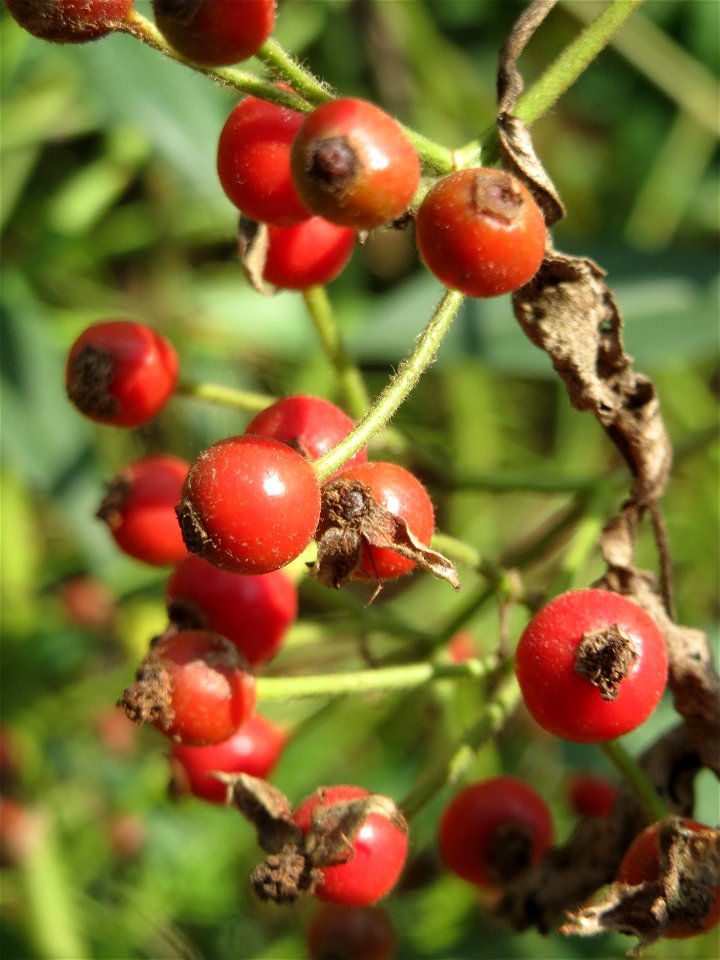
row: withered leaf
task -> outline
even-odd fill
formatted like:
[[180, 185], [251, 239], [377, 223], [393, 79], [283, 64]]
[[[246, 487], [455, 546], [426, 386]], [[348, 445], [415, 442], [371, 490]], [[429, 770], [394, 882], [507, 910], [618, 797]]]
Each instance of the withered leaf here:
[[264, 780], [243, 773], [231, 774], [218, 772], [213, 775], [227, 785], [228, 791], [227, 802], [235, 805], [239, 811], [256, 829], [259, 846], [268, 853], [278, 853], [282, 848], [292, 844], [299, 844], [302, 840], [302, 832], [292, 818], [291, 805], [286, 796], [276, 787]]

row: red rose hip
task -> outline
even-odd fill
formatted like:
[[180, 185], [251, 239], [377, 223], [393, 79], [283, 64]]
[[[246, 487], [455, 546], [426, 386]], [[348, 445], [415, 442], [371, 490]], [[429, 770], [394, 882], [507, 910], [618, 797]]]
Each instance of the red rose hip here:
[[304, 222], [291, 226], [269, 226], [268, 231], [268, 249], [262, 273], [264, 281], [282, 289], [304, 290], [311, 286], [328, 284], [342, 272], [352, 256], [356, 238], [355, 230], [336, 225], [320, 217], [312, 217]]
[[299, 555], [314, 535], [319, 517], [320, 497], [319, 486], [311, 464], [300, 454], [281, 441], [259, 436], [236, 436], [219, 441], [203, 452], [190, 467], [177, 513], [186, 547], [216, 566], [240, 573], [260, 574], [281, 568]]
[[539, 268], [544, 256], [547, 231], [542, 213], [528, 190], [518, 178], [507, 172], [493, 169], [475, 168], [460, 170], [441, 179], [432, 187], [421, 203], [416, 217], [416, 241], [421, 257], [430, 271], [446, 286], [474, 297], [491, 297], [517, 290], [530, 281]]
[[553, 827], [551, 814], [543, 799], [523, 781], [511, 776], [498, 776], [468, 786], [459, 792], [444, 811], [439, 826], [439, 844], [442, 857], [449, 869], [468, 882], [484, 887], [494, 887], [509, 882], [530, 866], [536, 863], [552, 843]]
[[122, 27], [128, 14], [133, 8], [133, 0], [4, 0], [5, 6], [20, 26], [33, 35], [43, 40], [59, 43], [82, 43], [98, 39]]
[[290, 153], [292, 142], [305, 117], [299, 112], [253, 97], [245, 97], [231, 112], [224, 125], [219, 138], [217, 156], [217, 171], [222, 188], [230, 201], [248, 218], [266, 223], [285, 226], [307, 220], [312, 214], [300, 198], [292, 180], [290, 165]]
[[112, 482], [97, 512], [97, 517], [105, 522], [119, 548], [131, 557], [152, 565], [170, 565], [181, 561], [188, 555], [177, 522], [175, 511], [189, 467], [187, 461], [168, 455], [155, 455], [137, 461], [127, 466]]
[[293, 180], [302, 199], [312, 211], [334, 223], [360, 230], [368, 230], [398, 218], [406, 211], [419, 185], [420, 165], [416, 152], [397, 121], [375, 105], [360, 99], [345, 98], [332, 101], [317, 108], [305, 119], [293, 143], [291, 157]]
[[[288, 576], [279, 570], [257, 575], [235, 573], [215, 567], [200, 557], [190, 554], [185, 557], [170, 577], [166, 587], [166, 601], [170, 620], [181, 628], [204, 628], [220, 634], [233, 643], [251, 666], [270, 661], [279, 651], [289, 627], [294, 621], [297, 613], [297, 589]], [[176, 530], [180, 534], [176, 519], [173, 513]]]
[[161, 732], [176, 742], [194, 745], [208, 745], [227, 740], [249, 719], [255, 708], [255, 682], [239, 652], [228, 640], [216, 634], [200, 630], [189, 630], [164, 636], [152, 645], [150, 651], [138, 669], [135, 683], [126, 689], [120, 702], [129, 718], [137, 723], [150, 722]]
[[607, 590], [586, 589], [568, 592], [557, 597], [538, 612], [524, 631], [516, 651], [516, 672], [526, 706], [536, 721], [546, 730], [568, 740], [579, 742], [598, 742], [619, 737], [641, 725], [655, 709], [665, 689], [667, 673], [667, 654], [663, 637], [654, 621], [641, 607], [628, 598]]
[[173, 773], [173, 788], [178, 793], [190, 792], [201, 799], [218, 804], [225, 804], [227, 790], [226, 785], [212, 774], [216, 772], [231, 774], [243, 773], [266, 780], [279, 758], [287, 739], [286, 733], [278, 726], [257, 712], [226, 740], [209, 746], [191, 746], [183, 744], [174, 744], [170, 756]]
[[[340, 408], [324, 398], [303, 394], [285, 397], [272, 404], [255, 416], [246, 427], [245, 434], [255, 434], [274, 438], [288, 444], [310, 460], [315, 460], [324, 455], [345, 437], [354, 428], [354, 421]], [[345, 463], [344, 469], [354, 465], [367, 462], [367, 455], [364, 448]]]
[[172, 47], [185, 58], [203, 66], [217, 66], [230, 65], [249, 58], [255, 54], [272, 33], [275, 20], [275, 0], [152, 0], [157, 26]]
[[[349, 858], [344, 862], [320, 868], [321, 877], [314, 891], [319, 900], [351, 907], [367, 906], [382, 898], [393, 888], [403, 868], [407, 854], [408, 840], [406, 831], [381, 813], [371, 813], [363, 823], [353, 840]], [[324, 810], [336, 804], [370, 796], [369, 792], [359, 787], [345, 785], [322, 788], [303, 801], [294, 812], [293, 818], [304, 834], [310, 833], [314, 817], [322, 817]]]
[[145, 325], [124, 319], [103, 322], [90, 326], [77, 338], [69, 353], [66, 371], [67, 394], [74, 405], [86, 416], [101, 423], [122, 427], [137, 427], [154, 418], [165, 405], [175, 390], [178, 376], [178, 360], [174, 349], [169, 342]]

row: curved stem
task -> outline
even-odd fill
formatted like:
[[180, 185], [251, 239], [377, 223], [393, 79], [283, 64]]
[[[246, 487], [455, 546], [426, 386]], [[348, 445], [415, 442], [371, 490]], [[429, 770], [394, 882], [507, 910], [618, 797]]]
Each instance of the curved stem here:
[[315, 467], [319, 480], [323, 480], [339, 469], [347, 459], [366, 446], [369, 440], [386, 425], [417, 383], [420, 377], [433, 360], [440, 345], [464, 299], [464, 295], [456, 291], [448, 290], [444, 295], [410, 356], [400, 364], [396, 374], [376, 400], [372, 407], [349, 434], [336, 446], [315, 462]]
[[294, 91], [314, 106], [333, 99], [334, 93], [309, 71], [305, 69], [286, 52], [272, 37], [261, 47], [256, 56], [272, 73], [292, 87]]
[[351, 359], [341, 336], [327, 291], [324, 286], [315, 286], [303, 290], [302, 295], [314, 327], [324, 351], [336, 374], [346, 407], [352, 418], [360, 418], [367, 411], [370, 401], [360, 372]]
[[[643, 0], [611, 0], [598, 16], [583, 30], [573, 40], [533, 84], [529, 86], [519, 98], [514, 114], [529, 126], [546, 113], [573, 84], [589, 65], [608, 44], [614, 35]], [[497, 161], [497, 141], [494, 123], [477, 138], [455, 152], [457, 158], [471, 157], [480, 152], [486, 165]]]
[[621, 774], [647, 812], [653, 822], [668, 816], [670, 812], [665, 804], [644, 772], [622, 744], [617, 740], [611, 740], [601, 744], [602, 749], [606, 756]]
[[562, 94], [568, 90], [587, 67], [608, 44], [611, 37], [644, 0], [612, 0], [592, 22], [573, 39], [556, 59], [519, 99], [514, 114], [529, 125], [549, 110]]
[[490, 675], [496, 667], [495, 661], [489, 662], [472, 659], [459, 664], [435, 664], [426, 662], [333, 674], [283, 677], [259, 677], [256, 681], [258, 702], [317, 696], [333, 696], [405, 689], [421, 686], [429, 682], [441, 679], [484, 678]]
[[223, 385], [187, 380], [183, 380], [177, 385], [176, 395], [191, 397], [226, 406], [235, 409], [251, 412], [258, 412], [263, 410], [275, 401], [276, 397], [249, 391], [244, 391]]
[[415, 815], [441, 790], [458, 782], [473, 761], [478, 750], [493, 736], [500, 730], [519, 701], [519, 690], [515, 682], [509, 682], [500, 689], [492, 701], [487, 704], [479, 720], [454, 744], [434, 767], [422, 776], [398, 805], [408, 819]]

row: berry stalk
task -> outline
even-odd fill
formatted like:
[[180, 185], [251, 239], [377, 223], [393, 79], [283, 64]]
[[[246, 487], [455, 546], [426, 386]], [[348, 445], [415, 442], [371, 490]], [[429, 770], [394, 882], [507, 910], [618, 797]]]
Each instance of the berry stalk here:
[[601, 747], [605, 755], [619, 772], [649, 815], [651, 822], [662, 820], [671, 813], [642, 769], [619, 740], [610, 740], [602, 743]]
[[509, 682], [500, 688], [494, 698], [487, 704], [483, 713], [475, 725], [453, 744], [442, 759], [419, 780], [398, 804], [407, 818], [411, 819], [441, 790], [458, 782], [465, 773], [474, 759], [478, 750], [501, 729], [519, 701], [519, 690], [515, 682]]
[[373, 436], [386, 426], [395, 413], [412, 391], [422, 375], [432, 362], [464, 299], [464, 295], [456, 291], [447, 290], [419, 339], [414, 350], [399, 366], [397, 372], [356, 427], [335, 447], [314, 463], [318, 478], [321, 482], [338, 470], [346, 460], [366, 445]]
[[413, 688], [438, 680], [453, 679], [479, 679], [489, 677], [495, 670], [495, 661], [485, 661], [477, 659], [471, 659], [459, 664], [433, 664], [427, 662], [373, 669], [330, 674], [283, 677], [260, 677], [256, 679], [257, 702], [321, 696], [335, 696], [345, 694], [356, 694]]

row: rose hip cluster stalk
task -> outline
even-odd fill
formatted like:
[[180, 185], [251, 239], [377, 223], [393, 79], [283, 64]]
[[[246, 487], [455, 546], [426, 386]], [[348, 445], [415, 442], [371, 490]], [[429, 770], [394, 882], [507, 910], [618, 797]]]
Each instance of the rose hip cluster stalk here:
[[[121, 702], [128, 718], [153, 725], [170, 740], [173, 790], [215, 803], [232, 802], [254, 823], [265, 858], [251, 878], [260, 897], [288, 903], [304, 892], [335, 906], [316, 913], [308, 933], [311, 956], [336, 955], [338, 939], [357, 956], [391, 956], [395, 936], [384, 915], [367, 910], [397, 883], [408, 852], [408, 820], [392, 799], [350, 784], [319, 788], [296, 808], [268, 779], [284, 748], [290, 732], [257, 712], [255, 674], [278, 655], [299, 608], [295, 582], [281, 569], [300, 557], [314, 538], [318, 546], [310, 573], [333, 589], [355, 580], [383, 583], [419, 568], [459, 585], [453, 565], [430, 547], [435, 525], [434, 505], [421, 481], [399, 464], [370, 459], [356, 443], [338, 470], [323, 472], [323, 458], [357, 426], [343, 410], [324, 398], [302, 394], [271, 402], [238, 433], [211, 444], [190, 463], [161, 450], [136, 460], [117, 473], [97, 511], [120, 549], [138, 562], [173, 568], [165, 585], [169, 627], [152, 642]], [[507, 170], [464, 165], [440, 175], [421, 153], [412, 134], [380, 108], [363, 99], [332, 96], [323, 86], [298, 82], [298, 91], [282, 75], [262, 96], [245, 96], [232, 110], [219, 134], [216, 168], [221, 187], [240, 216], [240, 262], [251, 282], [266, 294], [276, 288], [305, 291], [338, 278], [367, 232], [414, 221], [419, 258], [445, 287], [471, 297], [494, 297], [517, 290], [532, 281], [545, 257], [548, 236], [543, 214], [527, 184]], [[608, 741], [639, 727], [657, 706], [666, 685], [667, 653], [657, 624], [635, 602], [607, 590], [587, 589], [557, 596], [534, 616], [519, 641], [515, 662], [518, 683], [529, 714], [549, 733], [582, 744]], [[274, 0], [152, 0], [157, 33], [147, 33], [130, 0], [5, 0], [9, 12], [28, 32], [51, 42], [83, 43], [120, 30], [143, 37], [176, 58], [208, 72], [268, 52], [277, 13]], [[167, 339], [142, 322], [117, 316], [82, 330], [67, 356], [66, 394], [82, 414], [100, 424], [131, 430], [158, 418], [178, 389], [178, 355]], [[494, 889], [508, 885], [539, 862], [554, 839], [552, 814], [538, 792], [514, 776], [502, 775], [462, 787], [445, 808], [438, 827], [439, 850], [448, 869], [466, 882]], [[662, 867], [656, 823], [638, 837], [621, 864], [618, 882], [630, 887], [656, 883]], [[572, 792], [574, 806], [583, 816], [611, 816], [616, 790], [587, 779]], [[679, 938], [713, 926], [720, 914], [716, 892], [688, 923], [672, 916], [665, 935]], [[681, 829], [703, 835], [709, 829], [686, 819]]]

